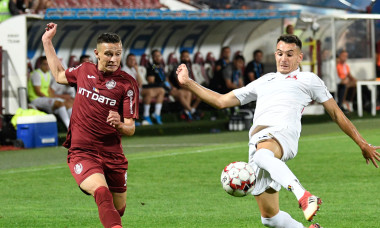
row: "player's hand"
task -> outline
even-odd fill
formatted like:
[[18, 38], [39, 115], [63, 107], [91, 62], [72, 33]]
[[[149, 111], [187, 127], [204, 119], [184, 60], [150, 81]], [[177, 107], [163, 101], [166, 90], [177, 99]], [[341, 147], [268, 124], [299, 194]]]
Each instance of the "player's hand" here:
[[377, 161], [380, 161], [380, 153], [376, 151], [376, 150], [380, 149], [380, 146], [373, 146], [369, 144], [367, 144], [362, 150], [362, 154], [365, 159], [367, 164], [370, 164], [370, 162], [377, 168], [379, 167], [377, 163]]
[[116, 128], [120, 127], [119, 126], [122, 122], [120, 120], [120, 116], [118, 112], [112, 111], [110, 109], [109, 114], [107, 118], [107, 122], [113, 127]]
[[57, 30], [57, 24], [50, 22], [52, 23], [48, 23], [46, 28], [44, 29], [46, 30], [42, 37], [42, 41], [49, 41], [49, 40], [51, 41], [55, 35]]
[[187, 84], [189, 80], [190, 82], [189, 73], [188, 75], [188, 70], [185, 64], [180, 64], [182, 65], [179, 65], [176, 71], [176, 73], [178, 76], [178, 81], [180, 84], [181, 85], [186, 85], [186, 82]]

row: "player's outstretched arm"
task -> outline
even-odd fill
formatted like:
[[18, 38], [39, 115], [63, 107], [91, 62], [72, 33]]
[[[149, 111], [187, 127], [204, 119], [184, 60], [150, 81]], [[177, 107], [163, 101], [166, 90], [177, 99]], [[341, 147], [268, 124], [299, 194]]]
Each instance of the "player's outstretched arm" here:
[[232, 92], [225, 94], [221, 94], [208, 89], [202, 86], [193, 80], [189, 78], [188, 70], [185, 64], [181, 64], [177, 69], [176, 74], [177, 72], [179, 84], [183, 87], [191, 91], [202, 100], [215, 108], [220, 109], [237, 106], [240, 105], [240, 102]]
[[376, 168], [379, 167], [376, 161], [380, 161], [380, 153], [375, 150], [380, 149], [380, 146], [373, 146], [368, 143], [360, 134], [356, 128], [348, 118], [344, 114], [338, 106], [333, 98], [332, 98], [322, 104], [331, 117], [348, 136], [352, 138], [362, 151], [362, 154], [368, 165], [371, 161]]
[[124, 122], [121, 122], [119, 113], [114, 111], [109, 111], [109, 114], [106, 121], [113, 127], [118, 130], [118, 132], [125, 135], [130, 136], [134, 135], [135, 131], [135, 122], [133, 119], [129, 118], [124, 118]]
[[52, 43], [52, 40], [56, 33], [57, 29], [57, 24], [51, 23], [49, 23], [45, 29], [46, 30], [42, 37], [42, 41], [44, 49], [50, 69], [56, 81], [57, 82], [61, 84], [68, 84], [68, 82], [65, 74], [65, 70], [62, 65], [61, 62], [57, 56], [54, 47]]

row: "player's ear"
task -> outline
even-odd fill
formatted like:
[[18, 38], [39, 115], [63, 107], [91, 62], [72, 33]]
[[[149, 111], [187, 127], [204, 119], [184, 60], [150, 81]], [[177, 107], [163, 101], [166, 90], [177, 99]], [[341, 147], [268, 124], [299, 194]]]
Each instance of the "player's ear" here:
[[301, 51], [299, 54], [298, 62], [301, 63], [303, 59], [303, 54]]
[[99, 55], [99, 53], [97, 49], [94, 49], [94, 53], [97, 59], [99, 59], [98, 53]]

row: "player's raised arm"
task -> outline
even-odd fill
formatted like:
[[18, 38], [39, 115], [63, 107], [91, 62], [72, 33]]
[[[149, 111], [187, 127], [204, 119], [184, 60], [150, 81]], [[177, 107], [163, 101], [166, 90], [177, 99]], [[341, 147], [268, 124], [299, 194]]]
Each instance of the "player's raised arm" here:
[[44, 49], [50, 69], [56, 81], [57, 82], [61, 84], [68, 84], [68, 82], [65, 74], [65, 70], [57, 56], [54, 47], [52, 43], [52, 40], [56, 33], [57, 29], [57, 24], [51, 23], [49, 23], [45, 29], [46, 30], [42, 37], [42, 41]]
[[221, 94], [208, 89], [202, 86], [193, 80], [189, 78], [188, 70], [185, 64], [181, 64], [177, 69], [178, 80], [181, 86], [186, 88], [191, 91], [202, 100], [215, 108], [220, 109], [237, 106], [240, 105], [240, 102], [232, 92], [225, 94]]
[[376, 168], [379, 167], [376, 161], [380, 161], [380, 153], [375, 150], [380, 149], [380, 146], [373, 146], [368, 143], [360, 134], [356, 128], [348, 118], [344, 114], [338, 106], [333, 98], [332, 98], [323, 103], [324, 107], [331, 117], [348, 136], [352, 138], [362, 151], [362, 154], [368, 165], [371, 161]]

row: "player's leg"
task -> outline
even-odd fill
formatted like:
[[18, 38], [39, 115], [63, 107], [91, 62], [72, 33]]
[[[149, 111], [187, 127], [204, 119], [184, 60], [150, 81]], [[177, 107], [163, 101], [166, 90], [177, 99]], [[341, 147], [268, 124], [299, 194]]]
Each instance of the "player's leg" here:
[[125, 211], [126, 205], [127, 193], [126, 191], [123, 193], [112, 192], [114, 205], [116, 210], [117, 210], [120, 216], [123, 216]]
[[279, 228], [304, 228], [304, 226], [299, 222], [295, 220], [287, 213], [283, 211], [280, 211], [279, 206], [279, 193], [271, 188], [266, 190], [266, 191], [259, 195], [255, 196], [261, 214], [261, 218], [262, 224], [268, 227]]
[[121, 226], [121, 220], [119, 214], [116, 210], [113, 204], [113, 198], [106, 181], [102, 165], [102, 161], [97, 152], [91, 151], [73, 150], [69, 150], [68, 159], [67, 158], [68, 165], [72, 174], [82, 191], [90, 195], [93, 195], [96, 203], [98, 207], [99, 217], [102, 223], [106, 227], [116, 227]]
[[67, 128], [69, 127], [70, 119], [70, 118], [65, 105], [63, 99], [57, 98], [49, 98], [54, 100], [53, 101], [52, 109], [54, 113], [59, 115], [66, 127]]
[[165, 92], [164, 88], [160, 87], [156, 88], [152, 88], [152, 89], [154, 92], [154, 97], [156, 97], [155, 109], [153, 115], [153, 116], [158, 124], [163, 124], [161, 118], [161, 112], [164, 98], [165, 94]]
[[88, 177], [80, 184], [80, 188], [85, 191], [94, 196], [96, 203], [98, 207], [99, 217], [104, 227], [108, 228], [109, 227], [121, 227], [121, 220], [120, 216], [118, 212], [115, 208], [113, 201], [113, 196], [109, 189], [105, 178], [103, 174], [99, 173], [94, 173]]
[[253, 156], [253, 160], [257, 166], [265, 170], [270, 174], [271, 178], [282, 186], [286, 189], [293, 192], [299, 202], [300, 206], [304, 213], [305, 218], [310, 221], [316, 213], [319, 208], [321, 201], [318, 197], [312, 195], [307, 191], [303, 187], [300, 183], [297, 178], [288, 167], [281, 159], [283, 156], [283, 149], [277, 140], [273, 138], [270, 138], [258, 143], [256, 147], [256, 151]]

